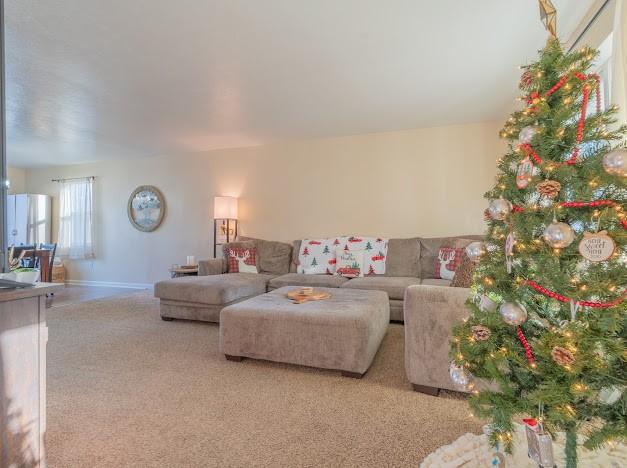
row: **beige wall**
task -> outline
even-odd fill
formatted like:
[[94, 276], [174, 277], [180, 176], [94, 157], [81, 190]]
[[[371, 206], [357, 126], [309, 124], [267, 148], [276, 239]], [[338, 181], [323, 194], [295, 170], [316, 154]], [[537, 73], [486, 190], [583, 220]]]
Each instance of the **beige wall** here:
[[[54, 195], [53, 216], [58, 212], [58, 187], [50, 178], [95, 175], [97, 254], [96, 260], [73, 262], [68, 265], [70, 279], [78, 280], [135, 283], [149, 283], [166, 277], [170, 264], [184, 262], [186, 254], [206, 258], [212, 255], [212, 200], [215, 195], [230, 195], [240, 197], [241, 234], [288, 241], [296, 238], [345, 234], [393, 236], [433, 236], [483, 232], [483, 212], [487, 204], [481, 195], [491, 187], [496, 170], [495, 163], [505, 146], [497, 137], [499, 123], [473, 124], [287, 143], [173, 156], [32, 170], [27, 171], [27, 189]], [[133, 188], [143, 184], [156, 185], [164, 194], [169, 209], [161, 227], [153, 233], [138, 232], [129, 224], [126, 212], [127, 199]]]
[[26, 170], [24, 169], [8, 166], [7, 168], [8, 178], [10, 182], [10, 187], [8, 191], [9, 194], [23, 193], [26, 192]]

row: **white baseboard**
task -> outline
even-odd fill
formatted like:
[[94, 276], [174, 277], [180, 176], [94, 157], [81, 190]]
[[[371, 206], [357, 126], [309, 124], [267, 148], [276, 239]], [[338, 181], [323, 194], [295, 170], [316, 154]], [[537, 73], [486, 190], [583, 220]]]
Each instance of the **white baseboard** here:
[[89, 286], [108, 287], [117, 288], [140, 289], [152, 289], [154, 285], [153, 284], [135, 283], [114, 282], [98, 281], [75, 280], [67, 280], [66, 284], [70, 285], [85, 286]]

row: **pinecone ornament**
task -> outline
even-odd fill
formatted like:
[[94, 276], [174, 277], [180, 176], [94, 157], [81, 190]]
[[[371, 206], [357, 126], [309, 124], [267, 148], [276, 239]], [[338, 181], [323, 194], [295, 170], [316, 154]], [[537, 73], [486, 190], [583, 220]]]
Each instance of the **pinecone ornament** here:
[[558, 346], [554, 346], [551, 352], [551, 355], [554, 361], [558, 364], [562, 366], [567, 366], [572, 364], [575, 362], [575, 358], [572, 352], [565, 348]]
[[491, 335], [491, 333], [490, 329], [484, 326], [480, 325], [475, 325], [477, 326], [472, 326], [471, 329], [473, 337], [476, 341], [484, 341], [488, 340]]
[[526, 87], [530, 86], [533, 82], [533, 77], [532, 73], [528, 70], [522, 74], [520, 81], [521, 86]]
[[538, 183], [536, 187], [537, 192], [541, 195], [545, 197], [553, 199], [557, 196], [561, 188], [561, 184], [557, 181], [551, 180], [545, 180], [545, 181]]

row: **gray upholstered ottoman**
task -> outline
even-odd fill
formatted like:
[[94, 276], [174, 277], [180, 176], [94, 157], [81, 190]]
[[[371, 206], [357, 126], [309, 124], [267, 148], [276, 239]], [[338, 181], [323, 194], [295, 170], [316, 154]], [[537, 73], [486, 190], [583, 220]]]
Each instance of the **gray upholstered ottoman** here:
[[160, 313], [163, 320], [182, 319], [218, 322], [223, 307], [254, 296], [265, 293], [268, 281], [274, 277], [272, 275], [245, 273], [232, 273], [226, 274], [192, 277], [183, 277], [161, 281], [155, 284], [154, 295], [160, 299]]
[[331, 298], [325, 300], [294, 304], [286, 297], [286, 292], [299, 288], [287, 286], [224, 308], [220, 315], [220, 346], [227, 359], [238, 361], [246, 357], [342, 371], [345, 376], [360, 378], [369, 368], [387, 330], [389, 319], [389, 301], [386, 292], [329, 288], [319, 288], [330, 292]]

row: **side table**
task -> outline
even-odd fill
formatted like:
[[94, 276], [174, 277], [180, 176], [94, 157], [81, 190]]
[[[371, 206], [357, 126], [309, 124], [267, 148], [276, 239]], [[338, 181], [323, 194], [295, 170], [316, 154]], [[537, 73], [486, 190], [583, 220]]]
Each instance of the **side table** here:
[[193, 268], [171, 268], [169, 271], [172, 279], [173, 278], [188, 276], [197, 276], [198, 274], [198, 266], [197, 266]]

